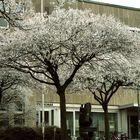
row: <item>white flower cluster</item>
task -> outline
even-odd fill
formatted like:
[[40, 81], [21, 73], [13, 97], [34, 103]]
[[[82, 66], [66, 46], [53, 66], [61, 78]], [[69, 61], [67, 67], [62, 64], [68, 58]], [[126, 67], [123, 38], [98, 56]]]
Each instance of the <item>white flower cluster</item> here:
[[[128, 27], [124, 25], [111, 16], [108, 17], [104, 15], [96, 15], [89, 11], [85, 10], [85, 11], [70, 9], [69, 10], [57, 8], [53, 12], [45, 18], [40, 17], [42, 16], [37, 15], [23, 22], [30, 30], [25, 31], [21, 31], [17, 30], [8, 34], [10, 35], [6, 37], [8, 41], [5, 42], [5, 46], [3, 52], [8, 54], [7, 57], [5, 53], [5, 55], [7, 60], [13, 60], [10, 65], [15, 65], [18, 69], [22, 69], [29, 73], [34, 77], [40, 80], [40, 77], [44, 76], [47, 84], [46, 79], [52, 84], [57, 85], [58, 82], [61, 86], [71, 77], [77, 67], [77, 77], [82, 77], [79, 79], [85, 79], [78, 85], [86, 84], [86, 77], [97, 79], [96, 81], [103, 81], [106, 75], [112, 78], [117, 77], [121, 78], [126, 77], [131, 77], [131, 73], [130, 69], [133, 64], [130, 63], [129, 58], [133, 52], [133, 57], [138, 49], [138, 38], [134, 32], [129, 31]], [[75, 81], [76, 85], [79, 83]], [[44, 79], [41, 79], [41, 83]], [[10, 53], [7, 52], [10, 50]], [[74, 80], [74, 77], [71, 78]]]

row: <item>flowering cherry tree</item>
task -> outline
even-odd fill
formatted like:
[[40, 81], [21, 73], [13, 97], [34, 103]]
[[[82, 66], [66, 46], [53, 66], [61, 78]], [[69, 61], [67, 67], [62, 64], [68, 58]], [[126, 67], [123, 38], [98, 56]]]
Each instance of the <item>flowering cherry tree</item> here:
[[31, 80], [28, 78], [30, 77], [13, 69], [6, 68], [2, 68], [1, 66], [0, 71], [0, 104], [8, 104], [10, 102], [14, 102], [15, 99], [17, 99], [22, 96], [22, 93], [21, 92], [23, 87], [26, 88], [24, 87], [28, 88], [26, 87], [30, 88], [33, 87], [32, 84]]
[[[16, 120], [23, 117], [24, 116], [28, 117], [28, 119], [33, 119], [33, 115], [32, 111], [33, 109], [29, 111], [28, 107], [29, 105], [29, 101], [28, 98], [32, 95], [27, 92], [27, 89], [30, 89], [32, 86], [31, 81], [29, 78], [29, 76], [17, 71], [13, 69], [7, 68], [0, 66], [0, 108], [6, 110], [6, 112], [4, 116], [3, 113], [0, 115], [0, 122], [3, 122], [5, 118], [6, 117], [12, 115], [10, 114], [15, 114], [15, 111], [18, 110], [22, 111], [23, 112], [19, 114], [21, 115], [16, 115], [17, 117], [15, 118]], [[6, 123], [9, 124], [9, 125], [14, 123], [14, 119], [11, 119]], [[25, 107], [25, 103], [26, 105], [26, 110]], [[26, 89], [26, 93], [25, 91], [24, 89]], [[29, 113], [30, 111], [30, 115]]]
[[95, 15], [90, 11], [73, 10], [73, 9], [66, 10], [64, 9], [56, 8], [52, 13], [45, 18], [41, 17], [35, 17], [27, 20], [26, 26], [30, 24], [31, 30], [26, 31], [18, 30], [11, 32], [7, 33], [3, 38], [2, 49], [2, 62], [5, 62], [6, 65], [25, 73], [28, 73], [31, 77], [40, 82], [52, 86], [50, 87], [55, 87], [56, 91], [60, 98], [61, 122], [62, 135], [62, 139], [65, 140], [67, 135], [66, 116], [66, 107], [65, 92], [72, 82], [77, 72], [85, 65], [89, 64], [93, 59], [93, 62], [102, 61], [104, 58], [105, 54], [109, 54], [113, 52], [119, 52], [125, 54], [132, 51], [136, 45], [134, 37], [129, 31], [126, 26], [117, 21], [112, 17], [101, 16], [99, 15]]
[[[92, 62], [88, 65], [79, 71], [79, 72], [75, 81], [73, 82], [79, 83], [83, 89], [87, 89], [93, 94], [94, 98], [102, 107], [104, 112], [105, 130], [105, 138], [106, 140], [110, 139], [109, 136], [109, 124], [108, 109], [108, 105], [112, 97], [117, 91], [120, 87], [127, 86], [131, 86], [131, 87], [139, 81], [139, 64], [129, 55], [129, 57], [127, 57], [127, 60], [125, 57], [118, 53], [114, 53], [112, 54], [107, 54], [103, 60], [99, 62]], [[133, 56], [134, 58], [134, 53]]]
[[[0, 104], [3, 97], [4, 98], [7, 100], [8, 100], [8, 102], [13, 98], [16, 96], [12, 96], [8, 94], [10, 90], [11, 94], [13, 93], [11, 92], [16, 90], [14, 89], [16, 89], [18, 84], [20, 80], [19, 79], [19, 75], [18, 77], [17, 73], [10, 72], [8, 68], [7, 70], [2, 68], [0, 70]], [[14, 92], [13, 94], [15, 95]]]

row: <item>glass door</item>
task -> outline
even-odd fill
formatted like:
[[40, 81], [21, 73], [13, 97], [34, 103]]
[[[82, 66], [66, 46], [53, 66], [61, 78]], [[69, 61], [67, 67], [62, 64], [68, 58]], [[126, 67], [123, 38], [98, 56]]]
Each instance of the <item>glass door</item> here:
[[[54, 110], [45, 110], [44, 113], [44, 120], [45, 126], [50, 126], [54, 125]], [[43, 124], [42, 123], [42, 111], [40, 111], [38, 116], [39, 118], [39, 125]]]

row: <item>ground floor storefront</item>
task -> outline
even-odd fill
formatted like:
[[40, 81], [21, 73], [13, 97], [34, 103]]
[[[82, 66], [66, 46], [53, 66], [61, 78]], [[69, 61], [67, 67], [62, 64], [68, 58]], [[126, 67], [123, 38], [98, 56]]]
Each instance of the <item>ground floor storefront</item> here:
[[120, 111], [125, 111], [124, 116], [125, 122], [126, 123], [122, 122], [122, 126], [123, 124], [122, 128], [124, 126], [125, 127], [127, 136], [131, 139], [133, 140], [137, 139], [136, 140], [138, 139], [138, 133], [139, 129], [140, 129], [138, 124], [139, 120], [140, 115], [139, 117], [138, 113], [139, 115], [139, 108], [137, 104], [130, 104], [120, 107], [121, 108]]
[[[118, 135], [124, 134], [125, 135], [131, 139], [138, 139], [138, 109], [136, 105], [129, 105], [125, 106], [109, 106], [109, 118], [110, 132], [113, 133], [114, 131], [118, 132]], [[71, 133], [71, 135], [74, 139], [75, 138], [79, 135], [79, 114], [80, 104], [67, 104], [67, 115], [66, 113], [67, 121], [67, 126]], [[59, 104], [47, 103], [44, 107], [44, 115], [45, 125], [52, 125], [60, 127], [60, 113]], [[103, 137], [105, 128], [104, 127], [104, 115], [101, 106], [97, 105], [92, 105], [91, 114], [92, 122], [92, 126], [97, 128], [97, 130], [95, 133], [96, 137]], [[41, 103], [38, 103], [37, 112], [37, 122], [36, 122], [38, 126], [41, 126], [42, 122], [42, 108]]]
[[[138, 119], [140, 115], [138, 115], [139, 110], [138, 109], [138, 105], [136, 104], [127, 104], [129, 105], [117, 106], [109, 106], [109, 120], [110, 134], [114, 133], [112, 132], [117, 132], [120, 137], [122, 133], [123, 134], [132, 140], [137, 140], [138, 138], [138, 129], [139, 131], [138, 123]], [[15, 126], [17, 125], [33, 127], [37, 126], [42, 127], [42, 117], [43, 119], [42, 112], [42, 107], [43, 107], [41, 102], [38, 102], [36, 108], [35, 106], [36, 111], [32, 111], [35, 113], [33, 113], [35, 117], [31, 117], [29, 121], [29, 116], [25, 118], [26, 117], [22, 116], [22, 112], [18, 112], [18, 114], [10, 115], [12, 114], [7, 115], [6, 111], [0, 111], [0, 127], [3, 126], [8, 126], [9, 124]], [[81, 104], [68, 104], [66, 105], [67, 109], [67, 115], [66, 113], [67, 122], [67, 127], [70, 131], [70, 133], [73, 139], [74, 139], [79, 136], [79, 113]], [[44, 122], [45, 122], [44, 126], [55, 126], [60, 127], [60, 110], [59, 103], [45, 103], [44, 106]], [[97, 131], [95, 133], [96, 138], [103, 137], [105, 129], [104, 124], [104, 116], [103, 111], [101, 106], [93, 104], [92, 106], [91, 113], [92, 123], [92, 127], [96, 128]], [[15, 116], [19, 115], [18, 116], [18, 117]], [[11, 122], [9, 121], [12, 120]]]

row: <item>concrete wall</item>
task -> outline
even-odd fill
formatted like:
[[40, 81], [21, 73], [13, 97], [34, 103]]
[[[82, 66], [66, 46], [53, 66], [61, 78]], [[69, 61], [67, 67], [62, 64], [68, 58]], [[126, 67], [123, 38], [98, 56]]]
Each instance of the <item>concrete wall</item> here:
[[[118, 6], [106, 4], [104, 4], [96, 2], [88, 2], [88, 0], [87, 0], [83, 2], [79, 0], [77, 3], [69, 4], [66, 3], [64, 7], [67, 8], [71, 7], [72, 8], [76, 8], [84, 10], [85, 9], [89, 9], [93, 11], [94, 13], [99, 14], [103, 14], [112, 15], [119, 19], [124, 23], [132, 27], [136, 27], [140, 28], [140, 9], [130, 8]], [[44, 0], [44, 11], [46, 11], [50, 14], [54, 7], [55, 7], [56, 3], [56, 1], [54, 0]], [[36, 12], [40, 12], [40, 8], [41, 6], [40, 1], [42, 0], [32, 0]]]
[[[121, 88], [119, 91], [114, 94], [109, 103], [111, 105], [120, 105], [118, 106], [124, 105], [137, 103], [137, 96], [136, 91], [131, 89], [125, 88]], [[80, 91], [72, 94], [66, 93], [66, 102], [69, 104], [83, 104], [87, 102], [91, 102], [93, 104], [98, 104], [96, 105], [100, 104], [95, 100], [93, 95], [90, 92], [86, 91], [82, 91], [80, 92]], [[59, 96], [55, 93], [57, 92], [50, 89], [51, 88], [47, 88], [44, 90], [45, 96], [45, 102], [48, 103], [59, 103]], [[42, 96], [41, 92], [36, 92], [36, 99], [39, 103], [41, 100], [41, 94]]]
[[110, 5], [98, 3], [96, 2], [97, 3], [89, 2], [80, 2], [78, 3], [81, 10], [81, 8], [84, 9], [90, 9], [94, 11], [95, 13], [100, 14], [112, 15], [119, 19], [124, 23], [132, 27], [136, 27], [140, 28], [140, 9], [135, 9], [124, 7]]

